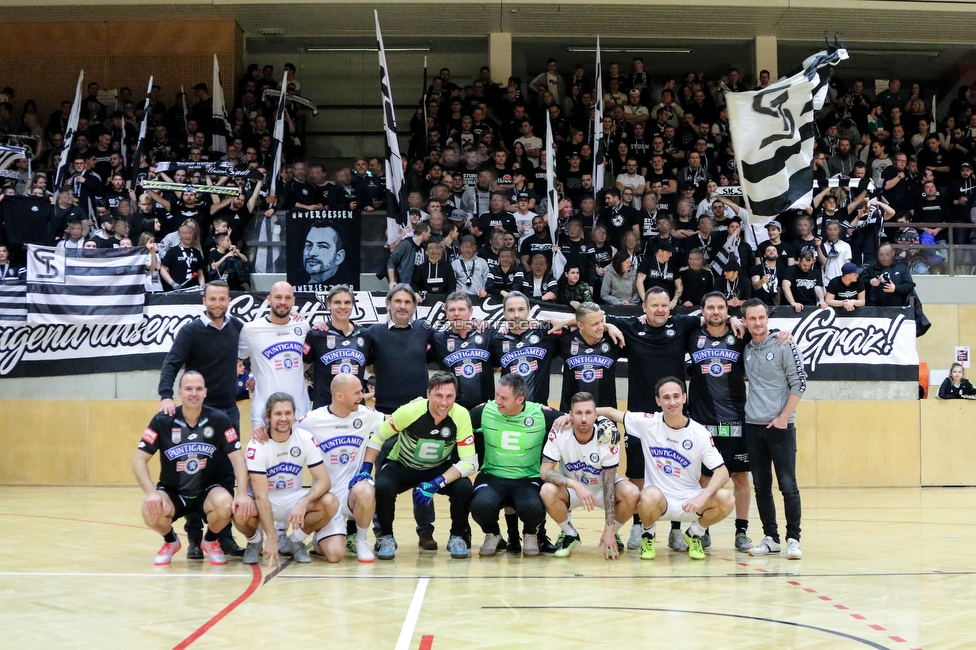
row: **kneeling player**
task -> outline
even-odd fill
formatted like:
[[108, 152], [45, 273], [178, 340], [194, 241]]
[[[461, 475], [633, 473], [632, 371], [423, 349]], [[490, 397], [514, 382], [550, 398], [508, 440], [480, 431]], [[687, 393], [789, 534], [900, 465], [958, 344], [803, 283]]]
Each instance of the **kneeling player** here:
[[[218, 533], [226, 527], [233, 513], [252, 517], [255, 503], [246, 494], [247, 474], [236, 431], [224, 413], [202, 405], [207, 392], [202, 375], [195, 371], [186, 371], [180, 381], [178, 392], [182, 403], [171, 417], [159, 412], [145, 430], [132, 461], [133, 472], [146, 495], [142, 508], [143, 519], [149, 527], [163, 536], [164, 542], [155, 559], [156, 566], [169, 566], [173, 555], [182, 547], [172, 527], [173, 521], [193, 513], [207, 521], [207, 531], [200, 546], [214, 566], [226, 564], [226, 557], [217, 539]], [[161, 451], [159, 482], [153, 485], [148, 467], [149, 460], [156, 451]], [[233, 475], [226, 473], [225, 455], [233, 468]], [[232, 497], [235, 476], [238, 488], [236, 497]]]
[[[673, 377], [665, 377], [656, 384], [656, 400], [663, 412], [654, 414], [625, 412], [611, 408], [599, 408], [597, 412], [625, 425], [628, 435], [639, 437], [645, 455], [645, 486], [641, 493], [638, 509], [643, 528], [640, 557], [649, 561], [655, 557], [654, 540], [658, 519], [693, 522], [684, 534], [690, 559], [705, 559], [702, 538], [706, 528], [717, 523], [729, 515], [735, 506], [732, 493], [722, 488], [729, 479], [729, 473], [706, 428], [682, 414], [686, 396], [683, 380]], [[699, 484], [702, 464], [713, 471], [712, 478], [703, 489]]]
[[[264, 420], [269, 432], [269, 440], [262, 444], [253, 439], [248, 445], [246, 455], [251, 487], [257, 506], [257, 515], [249, 517], [234, 516], [234, 524], [248, 539], [243, 562], [256, 565], [263, 553], [272, 567], [278, 565], [279, 553], [291, 554], [296, 562], [305, 563], [312, 561], [305, 547], [306, 538], [323, 527], [335, 514], [339, 505], [337, 499], [329, 493], [331, 482], [323, 463], [321, 453], [308, 433], [298, 428], [293, 429], [295, 408], [293, 398], [287, 393], [278, 392], [269, 396], [263, 412]], [[284, 522], [292, 527], [292, 536], [278, 538], [274, 522]], [[307, 466], [314, 482], [311, 488], [302, 488], [302, 470]], [[262, 549], [262, 529], [266, 537]]]
[[549, 514], [561, 528], [555, 557], [568, 557], [574, 548], [580, 545], [580, 538], [570, 519], [570, 511], [578, 506], [591, 511], [595, 506], [605, 510], [606, 525], [599, 545], [605, 549], [607, 559], [616, 559], [623, 545], [616, 533], [636, 511], [640, 492], [636, 486], [616, 474], [620, 456], [620, 435], [615, 425], [608, 418], [596, 415], [596, 406], [593, 396], [586, 392], [578, 392], [571, 399], [570, 419], [573, 426], [557, 431], [551, 431], [544, 449], [540, 475], [546, 482], [539, 493]]
[[345, 373], [335, 376], [330, 385], [331, 403], [311, 412], [296, 426], [310, 433], [322, 454], [332, 485], [331, 493], [338, 499], [339, 509], [330, 521], [314, 536], [317, 551], [333, 563], [341, 561], [347, 549], [347, 518], [354, 518], [356, 525], [352, 546], [360, 562], [371, 562], [375, 559], [368, 540], [368, 530], [374, 514], [376, 502], [371, 463], [364, 462], [365, 452], [370, 437], [384, 421], [384, 415], [360, 404], [363, 399], [362, 383], [356, 375]]

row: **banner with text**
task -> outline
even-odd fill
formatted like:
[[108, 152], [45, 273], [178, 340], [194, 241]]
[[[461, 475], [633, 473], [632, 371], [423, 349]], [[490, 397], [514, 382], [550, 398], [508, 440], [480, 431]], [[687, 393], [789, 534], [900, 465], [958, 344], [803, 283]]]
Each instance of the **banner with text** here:
[[[147, 296], [145, 316], [140, 324], [59, 324], [0, 326], [0, 391], [3, 377], [34, 377], [148, 370], [158, 370], [180, 327], [203, 313], [200, 295], [153, 294]], [[809, 309], [797, 314], [789, 307], [772, 309], [771, 327], [792, 332], [803, 357], [811, 381], [918, 381], [918, 365], [913, 314], [911, 308], [862, 308], [851, 314], [828, 310]], [[356, 310], [352, 319], [364, 325], [386, 321], [385, 293], [356, 292]], [[262, 317], [269, 312], [264, 293], [233, 293], [229, 314], [246, 322]], [[328, 315], [323, 293], [297, 293], [295, 310], [314, 324]], [[494, 326], [503, 322], [502, 305], [497, 299], [489, 298], [475, 304], [474, 316]], [[418, 306], [417, 317], [436, 327], [446, 327], [444, 303], [431, 301]], [[570, 307], [533, 304], [532, 317], [541, 321], [570, 315]], [[641, 313], [634, 307], [604, 307], [610, 313], [624, 315]]]

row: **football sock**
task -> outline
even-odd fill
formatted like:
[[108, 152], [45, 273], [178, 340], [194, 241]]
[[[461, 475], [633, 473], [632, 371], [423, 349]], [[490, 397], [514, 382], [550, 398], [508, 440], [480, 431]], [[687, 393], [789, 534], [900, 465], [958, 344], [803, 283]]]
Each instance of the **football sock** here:
[[215, 541], [218, 537], [218, 533], [213, 532], [208, 526], [205, 531], [204, 537], [204, 541], [211, 542]]
[[746, 533], [748, 528], [748, 519], [740, 519], [736, 518], [735, 521], [735, 533]]
[[578, 533], [568, 518], [565, 522], [558, 524], [560, 529], [565, 535], [578, 537]]
[[178, 541], [177, 535], [176, 535], [175, 531], [171, 528], [169, 532], [163, 536], [166, 543], [173, 543]]
[[649, 527], [647, 527], [642, 525], [643, 530], [643, 534], [649, 535], [653, 537], [656, 533], [656, 522]]
[[692, 523], [689, 527], [689, 531], [692, 536], [700, 537], [704, 536], [706, 529], [697, 521]]

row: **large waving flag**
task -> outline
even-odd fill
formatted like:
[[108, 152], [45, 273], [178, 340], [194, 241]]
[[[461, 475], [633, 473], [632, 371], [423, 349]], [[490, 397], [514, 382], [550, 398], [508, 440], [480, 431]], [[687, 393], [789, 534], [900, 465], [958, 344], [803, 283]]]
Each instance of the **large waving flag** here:
[[[269, 196], [277, 196], [277, 182], [281, 169], [281, 165], [283, 154], [283, 147], [285, 135], [285, 108], [286, 92], [281, 92], [279, 99], [273, 133], [274, 147], [274, 157], [270, 179]], [[286, 69], [282, 83], [283, 90], [286, 85], [288, 73]]]
[[406, 223], [406, 216], [400, 201], [404, 179], [402, 161], [396, 129], [396, 121], [384, 46], [378, 16], [378, 12], [374, 10], [374, 14], [377, 38], [384, 125], [386, 136], [386, 178], [387, 200], [387, 243], [393, 243], [400, 233], [400, 225]]
[[63, 184], [67, 180], [66, 175], [74, 141], [75, 132], [77, 131], [81, 105], [81, 92], [84, 75], [84, 70], [81, 70], [76, 87], [76, 92], [69, 118], [66, 131], [64, 135], [59, 164], [55, 176], [55, 181], [52, 190], [56, 192]]
[[[211, 148], [213, 152], [227, 153], [227, 138], [231, 133], [229, 128], [230, 123], [226, 107], [217, 56], [214, 53], [213, 70], [213, 92], [212, 96], [213, 104], [212, 143]], [[287, 90], [283, 87], [282, 91]]]
[[739, 176], [750, 211], [757, 216], [774, 217], [785, 211], [810, 207], [814, 180], [812, 166], [815, 135], [814, 115], [823, 107], [828, 90], [827, 78], [821, 79], [817, 69], [826, 65], [835, 65], [849, 56], [844, 48], [832, 48], [813, 55], [803, 62], [803, 69], [791, 77], [776, 81], [763, 90], [729, 93], [724, 94], [728, 105], [731, 136], [734, 143]]
[[27, 150], [25, 146], [7, 145], [0, 145], [0, 178], [19, 179], [19, 174], [16, 169], [12, 169], [17, 160], [26, 158], [28, 161], [28, 176], [32, 176], [30, 169], [30, 159], [27, 155]]
[[139, 324], [143, 318], [146, 268], [150, 260], [147, 248], [141, 247], [90, 250], [58, 248], [29, 245], [27, 259], [27, 282], [26, 299], [28, 324], [80, 323], [85, 324]]
[[[546, 155], [547, 197], [548, 212], [547, 218], [551, 241], [558, 246], [558, 229], [559, 197], [555, 179], [555, 152], [552, 129], [551, 118], [547, 112]], [[553, 254], [551, 271], [557, 279], [561, 276], [567, 260], [561, 251], [557, 251]]]
[[593, 169], [592, 176], [595, 198], [603, 188], [604, 190], [604, 173], [606, 154], [606, 143], [604, 139], [602, 122], [603, 118], [604, 104], [602, 89], [602, 72], [600, 46], [600, 40], [598, 34], [596, 49], [595, 91], [596, 95], [593, 124], [594, 129], [592, 146], [593, 158]]
[[140, 126], [132, 162], [132, 189], [136, 188], [142, 160], [142, 156], [144, 152], [144, 146], [150, 109], [150, 101], [149, 96], [151, 92], [153, 84], [153, 77], [151, 76], [148, 83], [146, 97], [144, 105], [144, 114]]

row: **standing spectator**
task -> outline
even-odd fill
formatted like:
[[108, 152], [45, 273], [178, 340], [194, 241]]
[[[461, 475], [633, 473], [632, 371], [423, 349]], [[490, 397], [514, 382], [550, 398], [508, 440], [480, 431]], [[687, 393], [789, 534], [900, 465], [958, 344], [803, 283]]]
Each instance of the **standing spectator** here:
[[850, 245], [840, 239], [840, 224], [835, 220], [828, 220], [826, 226], [826, 238], [818, 241], [818, 255], [823, 268], [825, 281], [829, 283], [832, 279], [842, 274], [841, 268], [852, 261], [852, 253]]
[[822, 273], [815, 263], [815, 257], [812, 250], [803, 250], [798, 257], [798, 263], [788, 268], [782, 279], [781, 286], [783, 301], [793, 307], [796, 312], [801, 312], [804, 306], [817, 306], [822, 309], [827, 308]]
[[860, 269], [854, 263], [847, 263], [842, 266], [840, 275], [827, 282], [825, 302], [828, 306], [842, 308], [846, 311], [852, 311], [856, 308], [865, 306], [865, 286], [860, 274]]
[[756, 298], [744, 304], [745, 321], [752, 339], [745, 349], [745, 368], [750, 388], [746, 399], [744, 433], [754, 485], [757, 505], [763, 525], [764, 539], [748, 551], [750, 555], [759, 556], [780, 552], [781, 547], [772, 492], [773, 467], [784, 500], [786, 515], [786, 558], [796, 560], [801, 559], [800, 536], [801, 502], [796, 480], [796, 433], [794, 425], [795, 411], [806, 389], [806, 374], [803, 368], [803, 358], [795, 344], [780, 345], [769, 328], [768, 307]]
[[903, 307], [908, 305], [910, 296], [915, 286], [908, 268], [904, 263], [895, 260], [893, 247], [888, 242], [880, 246], [877, 256], [877, 260], [864, 272], [863, 277], [868, 278], [867, 296], [866, 301], [867, 306], [892, 306]]

